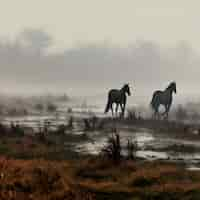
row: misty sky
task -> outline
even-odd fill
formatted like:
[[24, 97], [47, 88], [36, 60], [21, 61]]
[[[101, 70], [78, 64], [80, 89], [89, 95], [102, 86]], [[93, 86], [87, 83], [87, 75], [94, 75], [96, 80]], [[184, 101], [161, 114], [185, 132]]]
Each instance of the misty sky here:
[[199, 46], [200, 42], [198, 22], [200, 15], [199, 10], [200, 2], [194, 0], [190, 1], [186, 0], [154, 0], [150, 1], [142, 0], [127, 0], [123, 1], [109, 0], [86, 0], [82, 1], [78, 0], [62, 0], [56, 1], [42, 0], [21, 0], [17, 1], [9, 0], [1, 0], [0, 13], [1, 35], [12, 38], [25, 28], [42, 28], [52, 35], [55, 40], [54, 47], [61, 48], [70, 47], [77, 44], [82, 43], [101, 41], [107, 41], [122, 45], [127, 45], [133, 42], [137, 39], [141, 39], [157, 41], [161, 44], [169, 45], [174, 44], [178, 41], [183, 40], [188, 41], [191, 45], [199, 50]]
[[111, 87], [120, 87], [124, 82], [129, 82], [140, 90], [139, 95], [151, 90], [165, 88], [170, 81], [177, 81], [177, 86], [187, 93], [191, 93], [192, 88], [200, 83], [198, 74], [200, 74], [200, 29], [198, 25], [198, 19], [200, 19], [199, 1], [177, 0], [154, 0], [150, 1], [144, 0], [82, 0], [62, 0], [56, 1], [42, 0], [21, 0], [17, 1], [9, 0], [0, 0], [0, 22], [1, 26], [0, 33], [0, 88], [3, 92], [32, 91], [48, 91], [57, 90], [75, 93], [81, 90], [83, 94], [93, 90], [95, 94], [100, 94]]

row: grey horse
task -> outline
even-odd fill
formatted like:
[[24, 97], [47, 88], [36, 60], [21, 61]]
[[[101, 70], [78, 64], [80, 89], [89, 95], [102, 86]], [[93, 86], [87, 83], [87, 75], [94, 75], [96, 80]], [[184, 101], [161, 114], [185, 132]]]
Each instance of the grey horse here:
[[127, 99], [127, 98], [126, 94], [131, 95], [130, 88], [128, 84], [126, 84], [120, 89], [111, 89], [108, 94], [108, 99], [107, 104], [105, 109], [105, 113], [107, 113], [111, 108], [112, 113], [112, 117], [114, 114], [113, 110], [113, 106], [114, 102], [116, 105], [115, 110], [116, 116], [118, 112], [118, 109], [119, 105], [120, 105], [122, 113], [121, 113], [123, 117], [124, 115], [125, 110]]
[[176, 93], [176, 84], [175, 82], [171, 82], [167, 88], [163, 91], [161, 91], [159, 90], [154, 92], [153, 95], [151, 103], [151, 107], [153, 108], [154, 112], [154, 118], [160, 117], [159, 116], [159, 107], [160, 105], [164, 105], [165, 109], [165, 112], [161, 115], [165, 115], [165, 116], [168, 120], [168, 114], [171, 107], [172, 102], [173, 98], [173, 92]]

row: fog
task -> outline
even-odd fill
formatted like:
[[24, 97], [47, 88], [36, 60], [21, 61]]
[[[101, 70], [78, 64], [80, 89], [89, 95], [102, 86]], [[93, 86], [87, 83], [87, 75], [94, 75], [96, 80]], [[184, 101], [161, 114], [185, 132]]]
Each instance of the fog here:
[[3, 38], [0, 41], [0, 88], [2, 93], [21, 93], [25, 94], [47, 92], [61, 93], [66, 91], [70, 95], [79, 95], [90, 96], [103, 94], [110, 88], [119, 88], [125, 83], [129, 82], [136, 96], [142, 96], [151, 93], [156, 89], [164, 89], [170, 81], [177, 81], [177, 89], [179, 94], [194, 94], [198, 95], [198, 88], [200, 69], [200, 58], [196, 52], [192, 48], [189, 43], [182, 41], [171, 47], [161, 46], [157, 43], [152, 41], [137, 40], [125, 47], [115, 45], [108, 41], [106, 42], [89, 43], [81, 44], [72, 48], [64, 50], [60, 52], [52, 52], [52, 44], [55, 40], [48, 33], [41, 29], [24, 29], [13, 41]]

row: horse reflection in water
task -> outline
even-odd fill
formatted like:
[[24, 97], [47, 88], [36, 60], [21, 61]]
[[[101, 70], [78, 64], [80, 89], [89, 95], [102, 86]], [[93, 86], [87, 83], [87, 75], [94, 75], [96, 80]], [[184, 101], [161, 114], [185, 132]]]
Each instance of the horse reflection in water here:
[[112, 116], [114, 116], [113, 106], [114, 102], [116, 104], [115, 111], [116, 117], [118, 113], [118, 108], [120, 104], [121, 112], [121, 116], [124, 117], [125, 109], [126, 108], [127, 96], [126, 94], [128, 94], [129, 97], [131, 95], [130, 88], [128, 84], [126, 84], [120, 89], [111, 89], [108, 94], [108, 99], [107, 104], [105, 109], [105, 113], [108, 113], [111, 108]]
[[167, 88], [163, 91], [161, 91], [159, 90], [154, 92], [153, 95], [151, 103], [151, 107], [153, 108], [154, 112], [154, 119], [159, 118], [159, 109], [160, 105], [164, 105], [165, 109], [165, 112], [161, 114], [167, 119], [168, 119], [168, 114], [170, 110], [173, 98], [173, 92], [176, 93], [176, 84], [175, 82], [171, 82]]

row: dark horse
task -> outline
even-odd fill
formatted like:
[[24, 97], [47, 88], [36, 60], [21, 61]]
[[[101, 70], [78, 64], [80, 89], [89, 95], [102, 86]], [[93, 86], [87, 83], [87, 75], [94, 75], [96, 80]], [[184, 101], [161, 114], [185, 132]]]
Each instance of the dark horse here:
[[125, 109], [127, 100], [126, 92], [129, 96], [131, 95], [129, 86], [130, 85], [126, 84], [119, 90], [120, 89], [111, 89], [108, 94], [108, 99], [107, 104], [105, 109], [105, 113], [107, 113], [111, 108], [112, 113], [112, 117], [114, 114], [113, 110], [113, 106], [114, 102], [116, 105], [115, 111], [116, 115], [118, 111], [118, 106], [120, 105], [122, 113], [122, 116], [124, 116]]
[[162, 114], [167, 118], [168, 118], [168, 114], [172, 103], [173, 98], [172, 96], [173, 92], [176, 93], [176, 84], [175, 82], [171, 82], [167, 88], [163, 91], [159, 91], [159, 90], [154, 92], [153, 95], [151, 103], [151, 105], [154, 111], [154, 115], [155, 119], [158, 115], [159, 118], [159, 107], [160, 105], [164, 105], [165, 109], [165, 112]]

